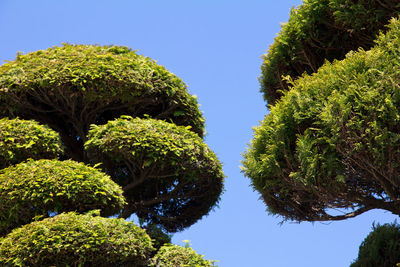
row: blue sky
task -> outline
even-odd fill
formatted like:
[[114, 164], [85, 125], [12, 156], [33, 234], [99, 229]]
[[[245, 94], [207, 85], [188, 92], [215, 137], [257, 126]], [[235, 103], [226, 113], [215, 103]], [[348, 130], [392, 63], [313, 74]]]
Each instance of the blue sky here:
[[280, 226], [281, 218], [269, 216], [258, 194], [251, 189], [249, 180], [242, 175], [239, 168], [241, 156], [252, 137], [252, 127], [258, 125], [268, 111], [260, 93], [257, 78], [260, 74], [261, 56], [267, 49], [280, 29], [280, 24], [287, 21], [291, 7], [299, 5], [301, 0], [196, 0], [141, 0], [87, 1], [21, 0], [0, 0], [0, 62], [14, 59], [17, 51], [26, 53], [58, 45], [64, 42], [82, 44], [112, 44], [128, 46], [142, 54], [156, 60], [185, 81], [191, 94], [197, 95], [206, 119], [207, 131], [206, 142], [216, 153], [224, 165], [226, 180], [226, 189], [218, 208], [192, 227], [174, 236], [173, 243], [183, 245], [182, 240], [190, 240], [194, 249], [209, 259], [219, 260], [218, 266], [227, 267], [293, 267], [329, 267], [348, 266], [357, 255], [359, 245], [370, 231], [373, 222], [392, 222], [397, 217], [385, 211], [372, 211], [350, 220], [328, 223], [285, 223]]

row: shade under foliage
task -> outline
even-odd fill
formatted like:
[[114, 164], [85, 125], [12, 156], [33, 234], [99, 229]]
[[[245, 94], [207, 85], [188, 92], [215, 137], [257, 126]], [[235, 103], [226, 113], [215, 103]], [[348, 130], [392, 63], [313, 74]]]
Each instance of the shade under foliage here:
[[84, 160], [83, 146], [90, 123], [102, 124], [121, 115], [142, 116], [146, 114], [158, 119], [168, 119], [179, 125], [192, 126], [191, 130], [202, 136], [204, 128], [204, 120], [198, 107], [197, 100], [187, 92], [186, 85], [177, 77], [149, 58], [139, 55], [127, 47], [86, 45], [72, 45], [66, 44], [61, 47], [55, 47], [23, 55], [18, 55], [16, 60], [0, 66], [0, 116], [5, 117], [19, 116], [26, 119], [32, 119], [48, 125], [60, 133], [65, 146], [67, 155], [76, 160]]
[[[301, 221], [330, 220], [338, 220], [353, 217], [368, 210], [376, 208], [388, 210], [396, 214], [400, 214], [400, 70], [400, 21], [394, 18], [390, 24], [388, 33], [380, 36], [375, 47], [368, 51], [361, 50], [347, 55], [346, 59], [331, 64], [327, 63], [311, 76], [307, 75], [293, 82], [292, 87], [272, 109], [260, 126], [255, 129], [255, 136], [243, 161], [245, 174], [251, 178], [254, 188], [260, 192], [272, 213], [281, 215], [288, 219]], [[344, 208], [345, 214], [333, 214], [331, 208]]]
[[360, 246], [359, 251], [358, 257], [349, 267], [390, 267], [399, 266], [395, 264], [400, 263], [400, 226], [396, 223], [388, 224], [373, 226], [373, 230], [365, 239]]
[[91, 159], [103, 163], [104, 168], [123, 188], [128, 204], [123, 216], [128, 217], [133, 213], [151, 223], [159, 225], [168, 231], [174, 232], [191, 225], [211, 210], [217, 203], [223, 187], [223, 175], [221, 165], [213, 152], [203, 142], [201, 138], [189, 130], [189, 128], [158, 120], [148, 118], [142, 119], [125, 116], [101, 126], [92, 126], [85, 146]]
[[15, 228], [27, 223], [31, 222], [34, 217], [39, 216], [47, 217], [52, 213], [58, 213], [70, 211], [84, 212], [95, 209], [100, 209], [103, 216], [110, 216], [120, 212], [125, 203], [121, 188], [106, 175], [98, 170], [70, 160], [66, 161], [50, 160], [42, 160], [34, 161], [32, 160], [25, 163], [23, 163], [0, 170], [0, 235], [3, 235]]
[[280, 32], [264, 57], [264, 61], [262, 66], [261, 89], [269, 105], [273, 105], [282, 96], [283, 92], [288, 90], [289, 84], [281, 76], [289, 76], [294, 80], [305, 72], [310, 74], [315, 72], [326, 60], [343, 59], [349, 51], [356, 50], [360, 47], [367, 49], [373, 46], [376, 36], [380, 30], [384, 30], [390, 18], [395, 17], [400, 13], [400, 3], [396, 0], [367, 0], [363, 1], [347, 0], [304, 0], [303, 4], [291, 10], [289, 21], [283, 25]]
[[156, 225], [152, 224], [147, 224], [144, 228], [144, 229], [148, 235], [149, 235], [152, 240], [152, 244], [155, 249], [159, 251], [160, 247], [164, 245], [164, 244], [171, 243], [171, 241], [172, 235], [170, 234], [165, 233], [161, 228]]
[[35, 121], [30, 121], [26, 120], [2, 118], [0, 121], [0, 169], [4, 168], [13, 164], [17, 164], [30, 158], [35, 159], [45, 159], [58, 158], [62, 153], [62, 146], [59, 134], [45, 125], [41, 125]]
[[39, 222], [35, 222], [23, 226], [14, 230], [0, 242], [0, 266], [108, 266], [147, 266], [149, 256], [153, 249], [150, 238], [144, 230], [133, 224], [122, 219], [113, 219], [100, 217], [93, 214], [79, 215], [75, 213], [64, 213], [54, 217], [45, 219]]
[[156, 267], [183, 267], [187, 266], [204, 267], [210, 267], [214, 266], [213, 261], [204, 259], [202, 255], [197, 254], [191, 247], [184, 247], [170, 244], [166, 244], [160, 248], [156, 255], [153, 257], [152, 262], [149, 266]]

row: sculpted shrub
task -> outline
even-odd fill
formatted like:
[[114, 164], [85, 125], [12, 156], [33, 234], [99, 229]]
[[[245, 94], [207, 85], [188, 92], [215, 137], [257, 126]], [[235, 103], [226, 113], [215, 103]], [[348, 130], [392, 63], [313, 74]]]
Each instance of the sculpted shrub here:
[[[204, 121], [195, 96], [190, 95], [184, 82], [151, 59], [140, 55], [128, 48], [119, 46], [75, 45], [65, 44], [61, 46], [17, 56], [16, 60], [7, 62], [0, 67], [0, 266], [148, 266], [151, 258], [163, 244], [170, 242], [171, 237], [167, 232], [175, 232], [190, 226], [207, 214], [217, 205], [223, 190], [223, 174], [221, 165], [213, 152], [203, 143]], [[118, 216], [126, 219], [133, 214], [137, 216], [142, 229], [122, 219], [113, 219], [81, 214], [98, 209], [101, 216]]]
[[189, 128], [158, 120], [123, 117], [101, 126], [93, 126], [90, 131], [85, 146], [90, 156], [98, 162], [102, 162], [105, 169], [118, 183], [122, 185], [129, 205], [124, 211], [124, 216], [128, 217], [135, 212], [140, 218], [146, 218], [148, 222], [159, 225], [171, 232], [180, 230], [192, 224], [206, 214], [217, 202], [222, 191], [223, 176], [221, 165], [214, 154], [203, 142], [201, 138], [189, 130]]
[[0, 242], [0, 265], [5, 266], [117, 266], [123, 265], [134, 266], [147, 266], [148, 258], [153, 249], [148, 235], [137, 226], [122, 219], [103, 218], [95, 214], [80, 215], [75, 213], [64, 213], [57, 216], [28, 224], [14, 230]]
[[29, 158], [36, 159], [41, 159], [45, 158], [49, 159], [54, 158], [58, 158], [62, 153], [62, 146], [59, 134], [48, 127], [31, 120], [30, 121], [26, 120], [2, 118], [0, 121], [0, 169], [24, 161]]
[[15, 61], [8, 62], [0, 66], [0, 116], [19, 116], [26, 119], [33, 119], [41, 123], [48, 125], [60, 133], [68, 156], [76, 160], [81, 160], [85, 159], [82, 146], [86, 139], [86, 135], [90, 124], [102, 124], [121, 115], [130, 115], [136, 117], [141, 117], [146, 114], [158, 119], [168, 119], [179, 125], [192, 126], [191, 130], [202, 136], [204, 128], [204, 118], [199, 110], [196, 98], [188, 94], [185, 84], [177, 77], [148, 58], [137, 54], [133, 51], [126, 47], [86, 45], [73, 45], [65, 44], [61, 47], [55, 47], [23, 55], [18, 55]]
[[13, 166], [0, 170], [0, 233], [4, 234], [19, 226], [31, 222], [34, 217], [39, 216], [47, 217], [52, 213], [59, 213], [69, 211], [85, 212], [94, 209], [100, 209], [103, 216], [108, 216], [119, 213], [125, 203], [121, 188], [116, 184], [106, 175], [98, 170], [70, 160], [66, 161], [50, 160], [40, 160], [36, 161], [30, 160], [30, 161]]

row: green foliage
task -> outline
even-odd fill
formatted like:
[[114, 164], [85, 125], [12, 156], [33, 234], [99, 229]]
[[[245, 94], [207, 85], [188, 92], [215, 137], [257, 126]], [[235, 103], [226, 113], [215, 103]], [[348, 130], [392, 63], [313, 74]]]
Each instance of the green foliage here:
[[280, 32], [264, 57], [264, 61], [262, 66], [261, 89], [269, 105], [273, 105], [282, 96], [283, 92], [288, 90], [287, 80], [282, 78], [288, 76], [295, 80], [305, 72], [310, 74], [315, 72], [326, 60], [343, 59], [347, 52], [360, 48], [368, 49], [373, 45], [373, 41], [380, 30], [384, 30], [386, 25], [391, 17], [396, 17], [400, 12], [400, 3], [396, 0], [367, 0], [363, 1], [347, 0], [304, 0], [302, 5], [291, 10], [289, 21], [283, 25]]
[[374, 267], [378, 266], [383, 267], [391, 267], [396, 266], [397, 263], [400, 263], [400, 226], [396, 223], [388, 224], [373, 226], [373, 230], [365, 239], [360, 246], [358, 258], [349, 266], [351, 267]]
[[102, 162], [105, 169], [123, 188], [128, 202], [128, 207], [125, 211], [126, 218], [133, 212], [150, 223], [159, 225], [171, 232], [179, 230], [192, 224], [208, 213], [213, 206], [218, 202], [223, 186], [223, 175], [221, 165], [213, 152], [203, 143], [201, 138], [192, 132], [188, 128], [159, 120], [134, 118], [124, 116], [100, 126], [93, 125], [88, 135], [88, 141], [84, 144], [89, 156], [97, 162]]
[[98, 170], [73, 161], [43, 160], [34, 161], [30, 161], [13, 166], [0, 170], [0, 235], [4, 234], [21, 225], [31, 222], [34, 217], [41, 216], [47, 217], [49, 213], [71, 211], [85, 212], [94, 209], [101, 209], [103, 215], [108, 216], [118, 213], [123, 207], [125, 203], [121, 188], [116, 184], [106, 175]]
[[66, 154], [76, 160], [83, 160], [82, 142], [86, 141], [86, 134], [90, 124], [102, 124], [121, 115], [142, 116], [147, 114], [155, 118], [170, 120], [179, 125], [192, 126], [191, 130], [202, 136], [204, 128], [204, 118], [199, 110], [196, 98], [188, 94], [186, 86], [180, 79], [148, 58], [137, 54], [126, 47], [85, 45], [65, 45], [61, 47], [55, 47], [23, 55], [18, 55], [16, 60], [0, 66], [0, 116], [18, 116], [29, 119], [34, 119], [51, 127], [60, 132], [66, 148]]
[[153, 249], [150, 238], [145, 232], [137, 226], [122, 219], [113, 219], [100, 217], [93, 214], [79, 215], [73, 212], [65, 213], [17, 228], [4, 238], [0, 244], [0, 266], [122, 266], [147, 266], [147, 260]]
[[[400, 24], [398, 20], [393, 19], [386, 34], [379, 37], [376, 46], [369, 51], [360, 50], [356, 53], [350, 53], [344, 60], [325, 64], [313, 76], [306, 75], [293, 82], [293, 86], [271, 110], [260, 126], [255, 129], [254, 138], [245, 156], [244, 171], [252, 180], [254, 188], [260, 192], [272, 213], [283, 215], [286, 219], [299, 220], [327, 220], [344, 219], [355, 216], [370, 209], [377, 208], [385, 209], [400, 214], [397, 200], [400, 193], [400, 184], [398, 180], [400, 176], [400, 134], [398, 125], [400, 121], [400, 59]], [[327, 213], [328, 208], [349, 208], [355, 210], [345, 215], [334, 216]]]
[[18, 119], [1, 118], [0, 121], [0, 169], [4, 168], [8, 166], [22, 162], [29, 158], [38, 159], [45, 159], [58, 158], [62, 151], [62, 147], [59, 134], [48, 127], [41, 125], [37, 122]]
[[208, 267], [215, 266], [212, 260], [207, 260], [203, 259], [203, 255], [197, 254], [192, 248], [187, 246], [185, 247], [170, 244], [166, 244], [162, 246], [152, 260], [152, 263], [148, 266], [159, 267]]
[[[157, 253], [152, 247], [150, 238], [144, 231], [125, 221], [64, 212], [86, 212], [92, 210], [100, 210], [102, 216], [110, 216], [118, 213], [120, 217], [127, 218], [134, 212], [142, 225], [153, 240], [156, 250], [172, 239], [165, 231], [178, 231], [193, 224], [212, 209], [218, 202], [223, 186], [222, 168], [214, 153], [203, 143], [204, 120], [195, 97], [189, 94], [185, 85], [180, 79], [152, 60], [137, 54], [127, 47], [65, 44], [61, 47], [55, 47], [23, 55], [19, 54], [15, 60], [0, 66], [0, 237], [0, 266], [147, 266], [149, 259]], [[97, 169], [87, 166], [88, 163], [98, 163], [111, 177]], [[94, 125], [88, 138], [90, 125]], [[70, 160], [59, 161], [54, 158]]]

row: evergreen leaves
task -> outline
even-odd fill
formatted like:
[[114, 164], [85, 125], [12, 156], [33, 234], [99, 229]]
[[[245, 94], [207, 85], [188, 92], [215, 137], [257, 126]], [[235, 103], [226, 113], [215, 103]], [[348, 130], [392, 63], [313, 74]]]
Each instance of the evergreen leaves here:
[[[252, 180], [253, 185], [262, 195], [272, 213], [280, 214], [286, 219], [303, 221], [346, 219], [373, 208], [386, 209], [398, 214], [399, 210], [398, 198], [400, 190], [400, 164], [398, 160], [400, 155], [399, 110], [399, 82], [400, 28], [398, 19], [392, 19], [387, 34], [381, 34], [376, 42], [376, 46], [367, 52], [362, 49], [348, 54], [344, 60], [331, 63], [327, 62], [313, 75], [306, 75], [292, 82], [292, 86], [271, 110], [259, 127], [255, 128], [255, 137], [245, 155], [244, 171]], [[347, 208], [346, 214], [335, 216], [329, 213], [330, 208]]]

